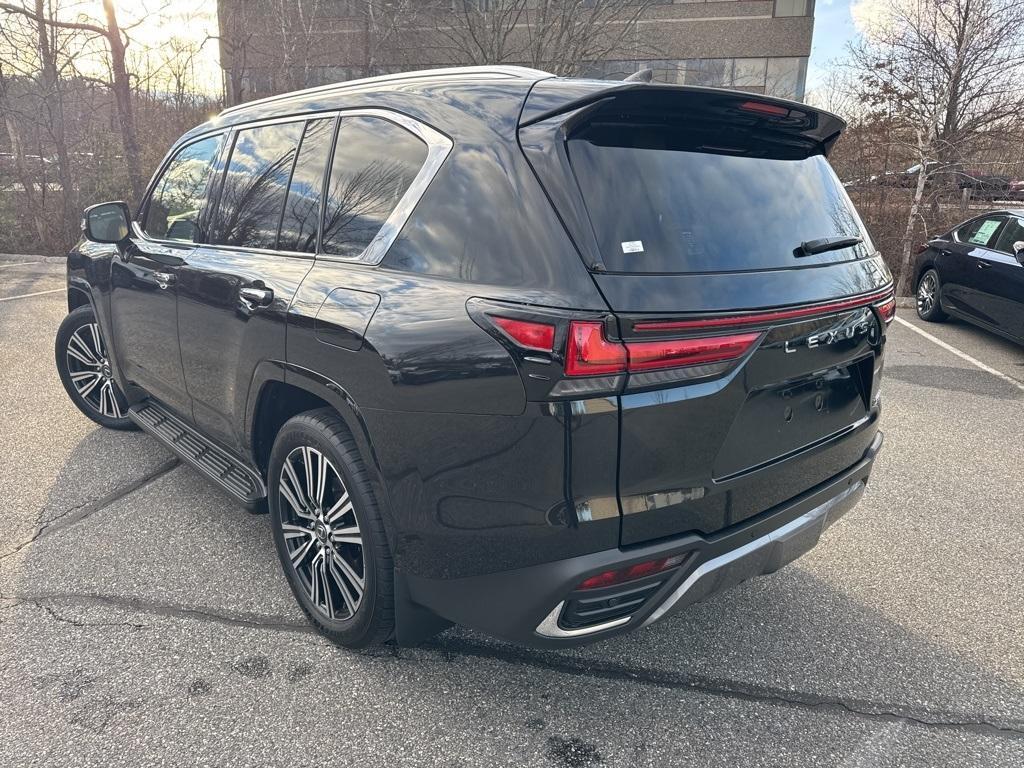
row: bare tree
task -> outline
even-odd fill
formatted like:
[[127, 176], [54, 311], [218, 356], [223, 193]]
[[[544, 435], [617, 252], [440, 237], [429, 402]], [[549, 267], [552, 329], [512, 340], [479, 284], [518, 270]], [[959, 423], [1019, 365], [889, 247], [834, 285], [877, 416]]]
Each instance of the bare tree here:
[[392, 65], [399, 63], [410, 64], [407, 60], [407, 50], [395, 44], [403, 27], [416, 20], [416, 7], [415, 0], [363, 0], [359, 3], [363, 32], [363, 60], [362, 73], [365, 78], [377, 74], [381, 53], [388, 50], [389, 60]]
[[526, 64], [561, 75], [580, 74], [595, 62], [617, 55], [623, 58], [634, 58], [650, 50], [639, 51], [638, 25], [655, 0], [633, 2], [584, 2], [580, 0], [490, 0], [485, 3], [461, 0], [450, 14], [434, 10], [430, 15], [438, 52], [449, 61], [479, 65], [503, 63]]
[[129, 41], [121, 29], [113, 0], [102, 0], [104, 15], [103, 24], [84, 21], [68, 21], [57, 17], [55, 12], [46, 13], [42, 2], [36, 1], [33, 8], [0, 1], [0, 10], [8, 15], [12, 14], [24, 16], [40, 27], [70, 30], [93, 36], [105, 43], [111, 75], [106, 84], [114, 95], [118, 120], [121, 132], [128, 174], [133, 194], [136, 200], [140, 199], [144, 191], [145, 183], [142, 173], [137, 127], [134, 119], [130, 76], [126, 66], [125, 51]]
[[595, 61], [604, 60], [631, 48], [634, 55], [624, 58], [635, 58], [650, 51], [640, 51], [637, 32], [639, 23], [654, 2], [600, 2], [584, 3], [577, 0], [539, 0], [526, 3], [526, 29], [528, 37], [528, 63], [539, 69], [546, 69], [557, 75], [578, 75]]
[[1021, 113], [1024, 59], [1024, 0], [895, 0], [885, 18], [867, 33], [864, 40], [851, 49], [852, 67], [861, 80], [861, 98], [868, 110], [894, 114], [895, 129], [890, 137], [910, 148], [919, 166], [904, 231], [898, 265], [898, 292], [903, 296], [909, 291], [914, 238], [929, 181], [959, 164], [975, 143]]
[[320, 21], [320, 0], [277, 0], [275, 17], [277, 24], [278, 43], [280, 47], [279, 88], [283, 90], [295, 90], [306, 86], [310, 81], [311, 51], [315, 51], [314, 33]]
[[226, 104], [230, 106], [242, 103], [248, 97], [247, 84], [250, 72], [252, 53], [256, 31], [252, 26], [249, 6], [245, 3], [220, 3], [218, 9], [221, 34], [215, 38], [219, 41], [221, 65], [224, 76], [224, 95]]

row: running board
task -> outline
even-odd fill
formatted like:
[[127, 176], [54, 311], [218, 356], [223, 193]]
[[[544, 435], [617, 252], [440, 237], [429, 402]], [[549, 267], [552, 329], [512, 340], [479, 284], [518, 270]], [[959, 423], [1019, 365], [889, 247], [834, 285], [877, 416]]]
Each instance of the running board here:
[[141, 428], [162, 442], [183, 460], [243, 503], [251, 504], [266, 497], [267, 492], [262, 478], [235, 458], [151, 399], [130, 407], [128, 417]]

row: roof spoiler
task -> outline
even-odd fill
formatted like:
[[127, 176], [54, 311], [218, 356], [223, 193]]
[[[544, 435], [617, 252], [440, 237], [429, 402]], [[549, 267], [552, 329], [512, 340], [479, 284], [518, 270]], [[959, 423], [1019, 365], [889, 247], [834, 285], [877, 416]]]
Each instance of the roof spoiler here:
[[566, 136], [583, 124], [606, 117], [629, 115], [672, 115], [688, 126], [703, 123], [728, 126], [748, 134], [752, 140], [761, 137], [768, 141], [780, 141], [790, 145], [802, 145], [808, 154], [818, 153], [827, 154], [847, 123], [832, 113], [800, 103], [763, 95], [722, 89], [637, 82], [617, 82], [552, 78], [536, 83], [526, 101], [520, 120], [523, 128], [541, 123], [559, 122]]

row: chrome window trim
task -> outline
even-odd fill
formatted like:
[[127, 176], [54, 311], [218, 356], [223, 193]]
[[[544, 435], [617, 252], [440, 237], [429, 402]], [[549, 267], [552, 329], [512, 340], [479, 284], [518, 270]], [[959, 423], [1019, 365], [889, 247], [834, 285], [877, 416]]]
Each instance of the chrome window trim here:
[[[454, 147], [452, 139], [439, 131], [405, 114], [385, 108], [358, 108], [310, 112], [241, 123], [205, 133], [172, 150], [165, 158], [148, 191], [144, 208], [148, 208], [152, 190], [173, 157], [190, 145], [217, 135], [224, 135], [230, 148], [223, 171], [226, 172], [238, 133], [244, 130], [276, 124], [319, 119], [367, 116], [386, 120], [406, 130], [425, 143], [427, 150], [427, 157], [413, 181], [371, 242], [358, 256], [350, 257], [324, 253], [320, 236], [315, 253], [182, 241], [151, 238], [145, 233], [137, 218], [133, 223], [136, 233], [145, 241], [151, 244], [198, 248], [202, 247], [235, 252], [296, 257], [375, 266], [381, 262], [395, 241], [422, 197]], [[326, 213], [327, 191], [341, 122], [335, 128], [321, 201], [321, 228]], [[220, 192], [218, 188], [216, 206], [220, 205]]]
[[[340, 118], [363, 116], [374, 117], [386, 120], [411, 133], [427, 145], [427, 157], [413, 181], [371, 242], [358, 256], [348, 257], [323, 252], [323, 242], [319, 243], [317, 258], [336, 262], [375, 265], [379, 264], [395, 242], [422, 197], [454, 147], [454, 142], [447, 136], [420, 121], [398, 112], [380, 108], [356, 108], [339, 112]], [[330, 167], [328, 171], [328, 183], [333, 165], [337, 142], [337, 137], [332, 151]], [[329, 191], [325, 188], [323, 213], [325, 217]], [[343, 121], [339, 125], [339, 136], [343, 125]]]

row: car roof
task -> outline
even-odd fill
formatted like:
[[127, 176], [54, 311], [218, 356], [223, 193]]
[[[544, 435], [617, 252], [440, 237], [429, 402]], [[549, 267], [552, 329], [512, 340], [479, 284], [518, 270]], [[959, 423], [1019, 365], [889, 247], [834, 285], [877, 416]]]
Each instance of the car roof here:
[[[695, 86], [559, 77], [537, 69], [514, 66], [474, 66], [414, 71], [329, 84], [260, 99], [227, 108], [209, 121], [185, 134], [178, 145], [205, 133], [239, 124], [320, 111], [366, 108], [382, 108], [396, 110], [427, 123], [442, 131], [457, 130], [451, 118], [459, 113], [491, 124], [496, 130], [505, 131], [596, 100], [612, 93], [684, 93], [711, 98], [731, 95], [796, 109], [816, 125], [812, 131], [820, 140], [839, 133], [846, 124], [837, 116], [807, 105], [768, 96]], [[448, 112], [449, 120], [443, 119], [443, 112]]]
[[[379, 107], [397, 109], [422, 120], [430, 106], [439, 107], [445, 106], [500, 122], [516, 119], [523, 100], [533, 85], [540, 80], [555, 77], [549, 73], [524, 67], [506, 66], [476, 66], [415, 71], [329, 84], [259, 99], [227, 108], [207, 122], [192, 129], [179, 140], [179, 144], [201, 134], [239, 124], [296, 114], [345, 109]], [[472, 110], [478, 104], [471, 95], [485, 90], [490, 94], [499, 93], [511, 97], [504, 115], [496, 102], [488, 102], [488, 109]]]

